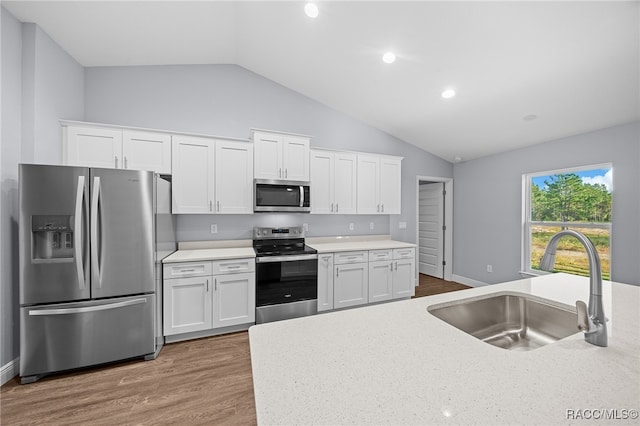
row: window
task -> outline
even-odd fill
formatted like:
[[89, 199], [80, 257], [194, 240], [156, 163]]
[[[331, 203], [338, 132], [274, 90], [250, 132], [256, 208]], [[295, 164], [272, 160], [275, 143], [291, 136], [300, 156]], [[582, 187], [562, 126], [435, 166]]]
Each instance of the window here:
[[[573, 229], [586, 235], [594, 244], [600, 257], [603, 279], [610, 279], [610, 239], [612, 223], [612, 168], [610, 164], [551, 171], [523, 175], [523, 272], [540, 275], [539, 263], [549, 240], [556, 233], [564, 229]], [[589, 275], [588, 259], [582, 244], [572, 237], [563, 237], [560, 241], [556, 254], [555, 271], [587, 276]]]

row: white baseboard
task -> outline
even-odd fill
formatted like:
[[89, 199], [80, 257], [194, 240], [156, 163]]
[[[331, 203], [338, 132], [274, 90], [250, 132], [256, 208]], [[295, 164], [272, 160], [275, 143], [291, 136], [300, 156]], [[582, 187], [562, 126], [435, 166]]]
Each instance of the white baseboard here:
[[6, 364], [0, 368], [0, 385], [3, 385], [13, 378], [19, 374], [19, 357]]
[[480, 287], [489, 285], [490, 284], [486, 283], [461, 276], [454, 274], [453, 273], [451, 281], [466, 285], [473, 287]]

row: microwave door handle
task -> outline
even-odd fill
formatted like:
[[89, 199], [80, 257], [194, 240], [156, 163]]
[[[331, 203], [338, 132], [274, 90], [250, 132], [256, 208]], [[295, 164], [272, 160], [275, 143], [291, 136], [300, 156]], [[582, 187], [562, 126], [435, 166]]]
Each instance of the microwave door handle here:
[[304, 200], [305, 202], [304, 195], [304, 188], [302, 185], [299, 187], [300, 191], [300, 207], [304, 207]]

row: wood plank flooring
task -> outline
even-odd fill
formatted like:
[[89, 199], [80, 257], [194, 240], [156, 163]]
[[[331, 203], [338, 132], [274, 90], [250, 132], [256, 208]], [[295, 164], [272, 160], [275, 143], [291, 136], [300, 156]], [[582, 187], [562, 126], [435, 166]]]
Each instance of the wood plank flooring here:
[[[156, 361], [133, 361], [46, 377], [33, 384], [23, 385], [15, 378], [2, 386], [0, 394], [0, 425], [153, 425], [170, 424], [193, 425], [253, 425], [256, 421], [248, 332], [231, 334], [166, 345]], [[420, 275], [420, 284], [416, 289], [416, 297], [458, 290], [469, 287]]]

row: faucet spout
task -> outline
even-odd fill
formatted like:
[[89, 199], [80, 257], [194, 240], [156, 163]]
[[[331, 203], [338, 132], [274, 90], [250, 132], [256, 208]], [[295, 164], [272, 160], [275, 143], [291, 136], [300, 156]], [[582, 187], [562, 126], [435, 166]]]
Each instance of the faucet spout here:
[[586, 250], [589, 262], [590, 280], [590, 293], [588, 311], [585, 308], [584, 302], [578, 301], [576, 305], [578, 313], [578, 328], [585, 333], [585, 340], [590, 343], [595, 345], [604, 347], [608, 346], [608, 337], [602, 299], [602, 280], [600, 259], [594, 244], [583, 234], [579, 232], [571, 230], [562, 230], [551, 237], [544, 254], [540, 262], [540, 269], [551, 271], [555, 263], [556, 250], [560, 239], [565, 236], [572, 236], [579, 240]]

